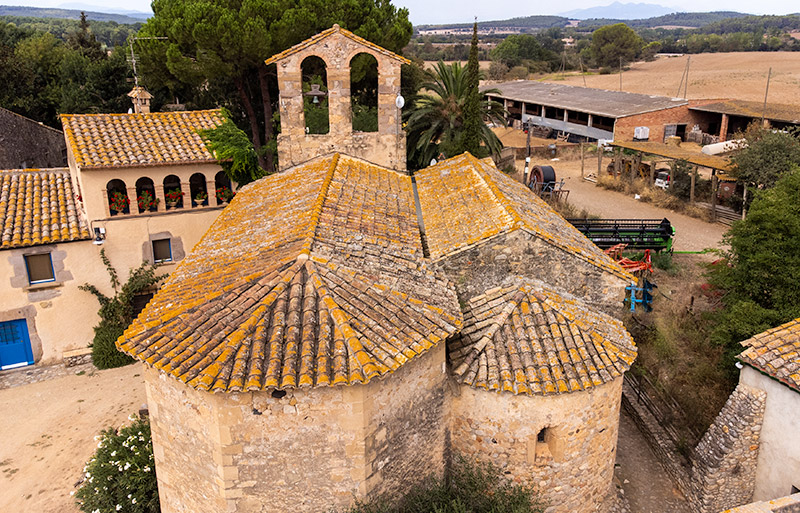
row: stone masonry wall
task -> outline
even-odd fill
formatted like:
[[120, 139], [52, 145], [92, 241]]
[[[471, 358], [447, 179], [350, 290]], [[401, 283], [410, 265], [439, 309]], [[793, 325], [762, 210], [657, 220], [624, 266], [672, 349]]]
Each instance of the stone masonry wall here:
[[[395, 98], [400, 93], [401, 61], [359, 43], [337, 32], [323, 40], [287, 56], [276, 63], [280, 93], [280, 108], [281, 132], [278, 137], [279, 168], [283, 170], [324, 154], [342, 152], [391, 169], [406, 170], [405, 135], [400, 126], [400, 111], [395, 104]], [[378, 132], [353, 132], [352, 121], [350, 89], [350, 62], [358, 53], [366, 53], [375, 57], [378, 63]], [[308, 56], [317, 56], [326, 63], [330, 129], [328, 134], [306, 134], [303, 101], [301, 64]]]
[[590, 305], [612, 315], [617, 314], [620, 310], [628, 283], [623, 279], [601, 269], [570, 253], [548, 243], [522, 230], [517, 230], [496, 237], [476, 246], [441, 260], [437, 263], [456, 285], [460, 301], [464, 301], [502, 283], [511, 275], [520, 275], [538, 279], [551, 286], [559, 288], [583, 300]]
[[220, 491], [222, 450], [216, 407], [208, 399], [212, 396], [197, 391], [155, 370], [145, 367], [144, 371], [160, 501], [162, 513], [218, 513], [226, 510]]
[[445, 397], [445, 344], [440, 344], [383, 379], [360, 385], [269, 392], [218, 394], [200, 392], [149, 369], [147, 377], [159, 487], [163, 512], [316, 512], [349, 507], [354, 498], [383, 494], [394, 495], [418, 484], [431, 475], [443, 475], [448, 424]]
[[[614, 381], [586, 391], [548, 397], [519, 395], [491, 392], [455, 384], [451, 410], [451, 436], [453, 451], [469, 457], [484, 458], [500, 466], [505, 474], [514, 481], [535, 486], [551, 507], [547, 512], [558, 513], [594, 512], [602, 502], [611, 484], [616, 451], [622, 377]], [[536, 442], [542, 428], [548, 428], [544, 433], [544, 442]]]
[[697, 446], [690, 479], [693, 492], [690, 499], [693, 504], [693, 510], [699, 513], [715, 513], [725, 509], [750, 502], [753, 496], [759, 443], [759, 437], [765, 406], [766, 394], [758, 389], [739, 384]]
[[448, 407], [446, 393], [445, 343], [443, 342], [422, 357], [407, 363], [393, 374], [382, 380], [370, 384], [365, 391], [365, 411], [367, 418], [366, 460], [367, 464], [367, 491], [370, 496], [382, 495], [393, 496], [404, 493], [422, 483], [431, 475], [441, 477], [444, 471], [448, 432]]

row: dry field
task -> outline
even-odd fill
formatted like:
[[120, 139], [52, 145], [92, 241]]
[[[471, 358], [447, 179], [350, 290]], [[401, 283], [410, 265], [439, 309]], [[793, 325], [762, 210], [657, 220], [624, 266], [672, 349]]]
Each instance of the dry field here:
[[[687, 97], [693, 99], [729, 98], [763, 102], [768, 70], [772, 68], [768, 99], [771, 103], [800, 104], [800, 52], [741, 52], [737, 53], [708, 53], [691, 55]], [[622, 90], [629, 92], [670, 96], [675, 96], [689, 56], [675, 57], [661, 57], [651, 62], [639, 62], [632, 64], [629, 70], [622, 72]], [[585, 75], [586, 87], [619, 90], [619, 74], [605, 75]], [[579, 86], [584, 86], [584, 77], [573, 73], [563, 78], [553, 74], [543, 80]]]

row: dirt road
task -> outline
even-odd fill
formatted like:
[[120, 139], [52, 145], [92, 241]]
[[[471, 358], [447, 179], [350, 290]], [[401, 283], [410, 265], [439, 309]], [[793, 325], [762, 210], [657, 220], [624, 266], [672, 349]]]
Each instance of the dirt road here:
[[[556, 171], [558, 180], [563, 178], [565, 182], [564, 188], [570, 190], [568, 201], [580, 209], [585, 209], [590, 213], [605, 218], [643, 218], [660, 219], [665, 217], [669, 219], [676, 231], [674, 246], [675, 251], [700, 251], [704, 249], [718, 247], [727, 227], [720, 224], [714, 224], [644, 203], [624, 194], [602, 188], [580, 178], [580, 159], [570, 161], [536, 162], [536, 164], [552, 165]], [[595, 158], [586, 159], [585, 174], [596, 172], [597, 162]]]
[[2, 438], [0, 445], [0, 512], [46, 512], [73, 513], [78, 511], [70, 492], [81, 477], [83, 466], [97, 448], [93, 437], [107, 427], [117, 427], [128, 422], [127, 417], [136, 412], [146, 400], [140, 364], [134, 364], [122, 368], [91, 372], [81, 375], [73, 374], [37, 383], [0, 390], [0, 431]]

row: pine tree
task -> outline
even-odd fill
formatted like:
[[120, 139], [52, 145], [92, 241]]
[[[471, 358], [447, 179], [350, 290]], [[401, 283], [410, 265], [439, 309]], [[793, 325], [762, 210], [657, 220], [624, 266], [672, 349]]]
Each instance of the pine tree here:
[[467, 68], [467, 84], [468, 90], [464, 108], [464, 127], [462, 147], [464, 151], [467, 151], [474, 155], [479, 155], [481, 139], [481, 128], [482, 122], [480, 108], [479, 75], [477, 22], [476, 20], [473, 27], [473, 34], [469, 57]]

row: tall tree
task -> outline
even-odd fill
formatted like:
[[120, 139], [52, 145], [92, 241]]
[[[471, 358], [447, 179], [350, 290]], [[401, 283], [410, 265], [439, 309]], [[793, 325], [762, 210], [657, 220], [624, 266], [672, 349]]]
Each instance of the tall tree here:
[[481, 149], [481, 126], [483, 122], [480, 111], [480, 101], [479, 80], [480, 74], [478, 58], [478, 46], [477, 21], [475, 21], [473, 28], [473, 34], [466, 74], [467, 88], [464, 109], [464, 121], [463, 140], [462, 144], [463, 150], [469, 152], [477, 157]]
[[639, 54], [644, 43], [641, 37], [637, 35], [635, 31], [623, 23], [601, 27], [593, 32], [591, 50], [596, 63], [600, 66], [614, 67], [619, 65], [621, 61], [625, 63], [630, 62]]
[[[467, 74], [458, 62], [448, 65], [440, 61], [432, 74], [429, 71], [429, 80], [422, 85], [423, 92], [410, 100], [411, 107], [404, 112], [408, 137], [409, 166], [414, 170], [428, 165], [431, 159], [442, 153], [446, 157], [451, 157], [463, 152], [464, 110], [467, 94]], [[496, 153], [502, 148], [502, 144], [485, 122], [489, 121], [499, 124], [504, 124], [504, 110], [502, 105], [495, 101], [481, 100], [479, 107], [482, 119], [480, 124], [481, 141], [491, 153]], [[500, 93], [493, 88], [484, 93]]]
[[213, 86], [221, 91], [219, 98], [234, 96], [236, 100], [228, 103], [234, 118], [244, 120], [259, 157], [259, 164], [268, 171], [273, 170], [272, 154], [264, 147], [274, 139], [273, 119], [274, 73], [263, 64], [265, 59], [337, 23], [360, 36], [393, 51], [399, 52], [409, 41], [412, 31], [407, 9], [397, 9], [387, 0], [305, 0], [301, 2], [290, 0], [153, 0], [154, 15], [140, 30], [140, 37], [167, 37], [167, 40], [143, 40], [138, 43], [142, 57], [144, 81], [152, 87], [168, 87], [174, 94], [179, 91], [195, 93]]

